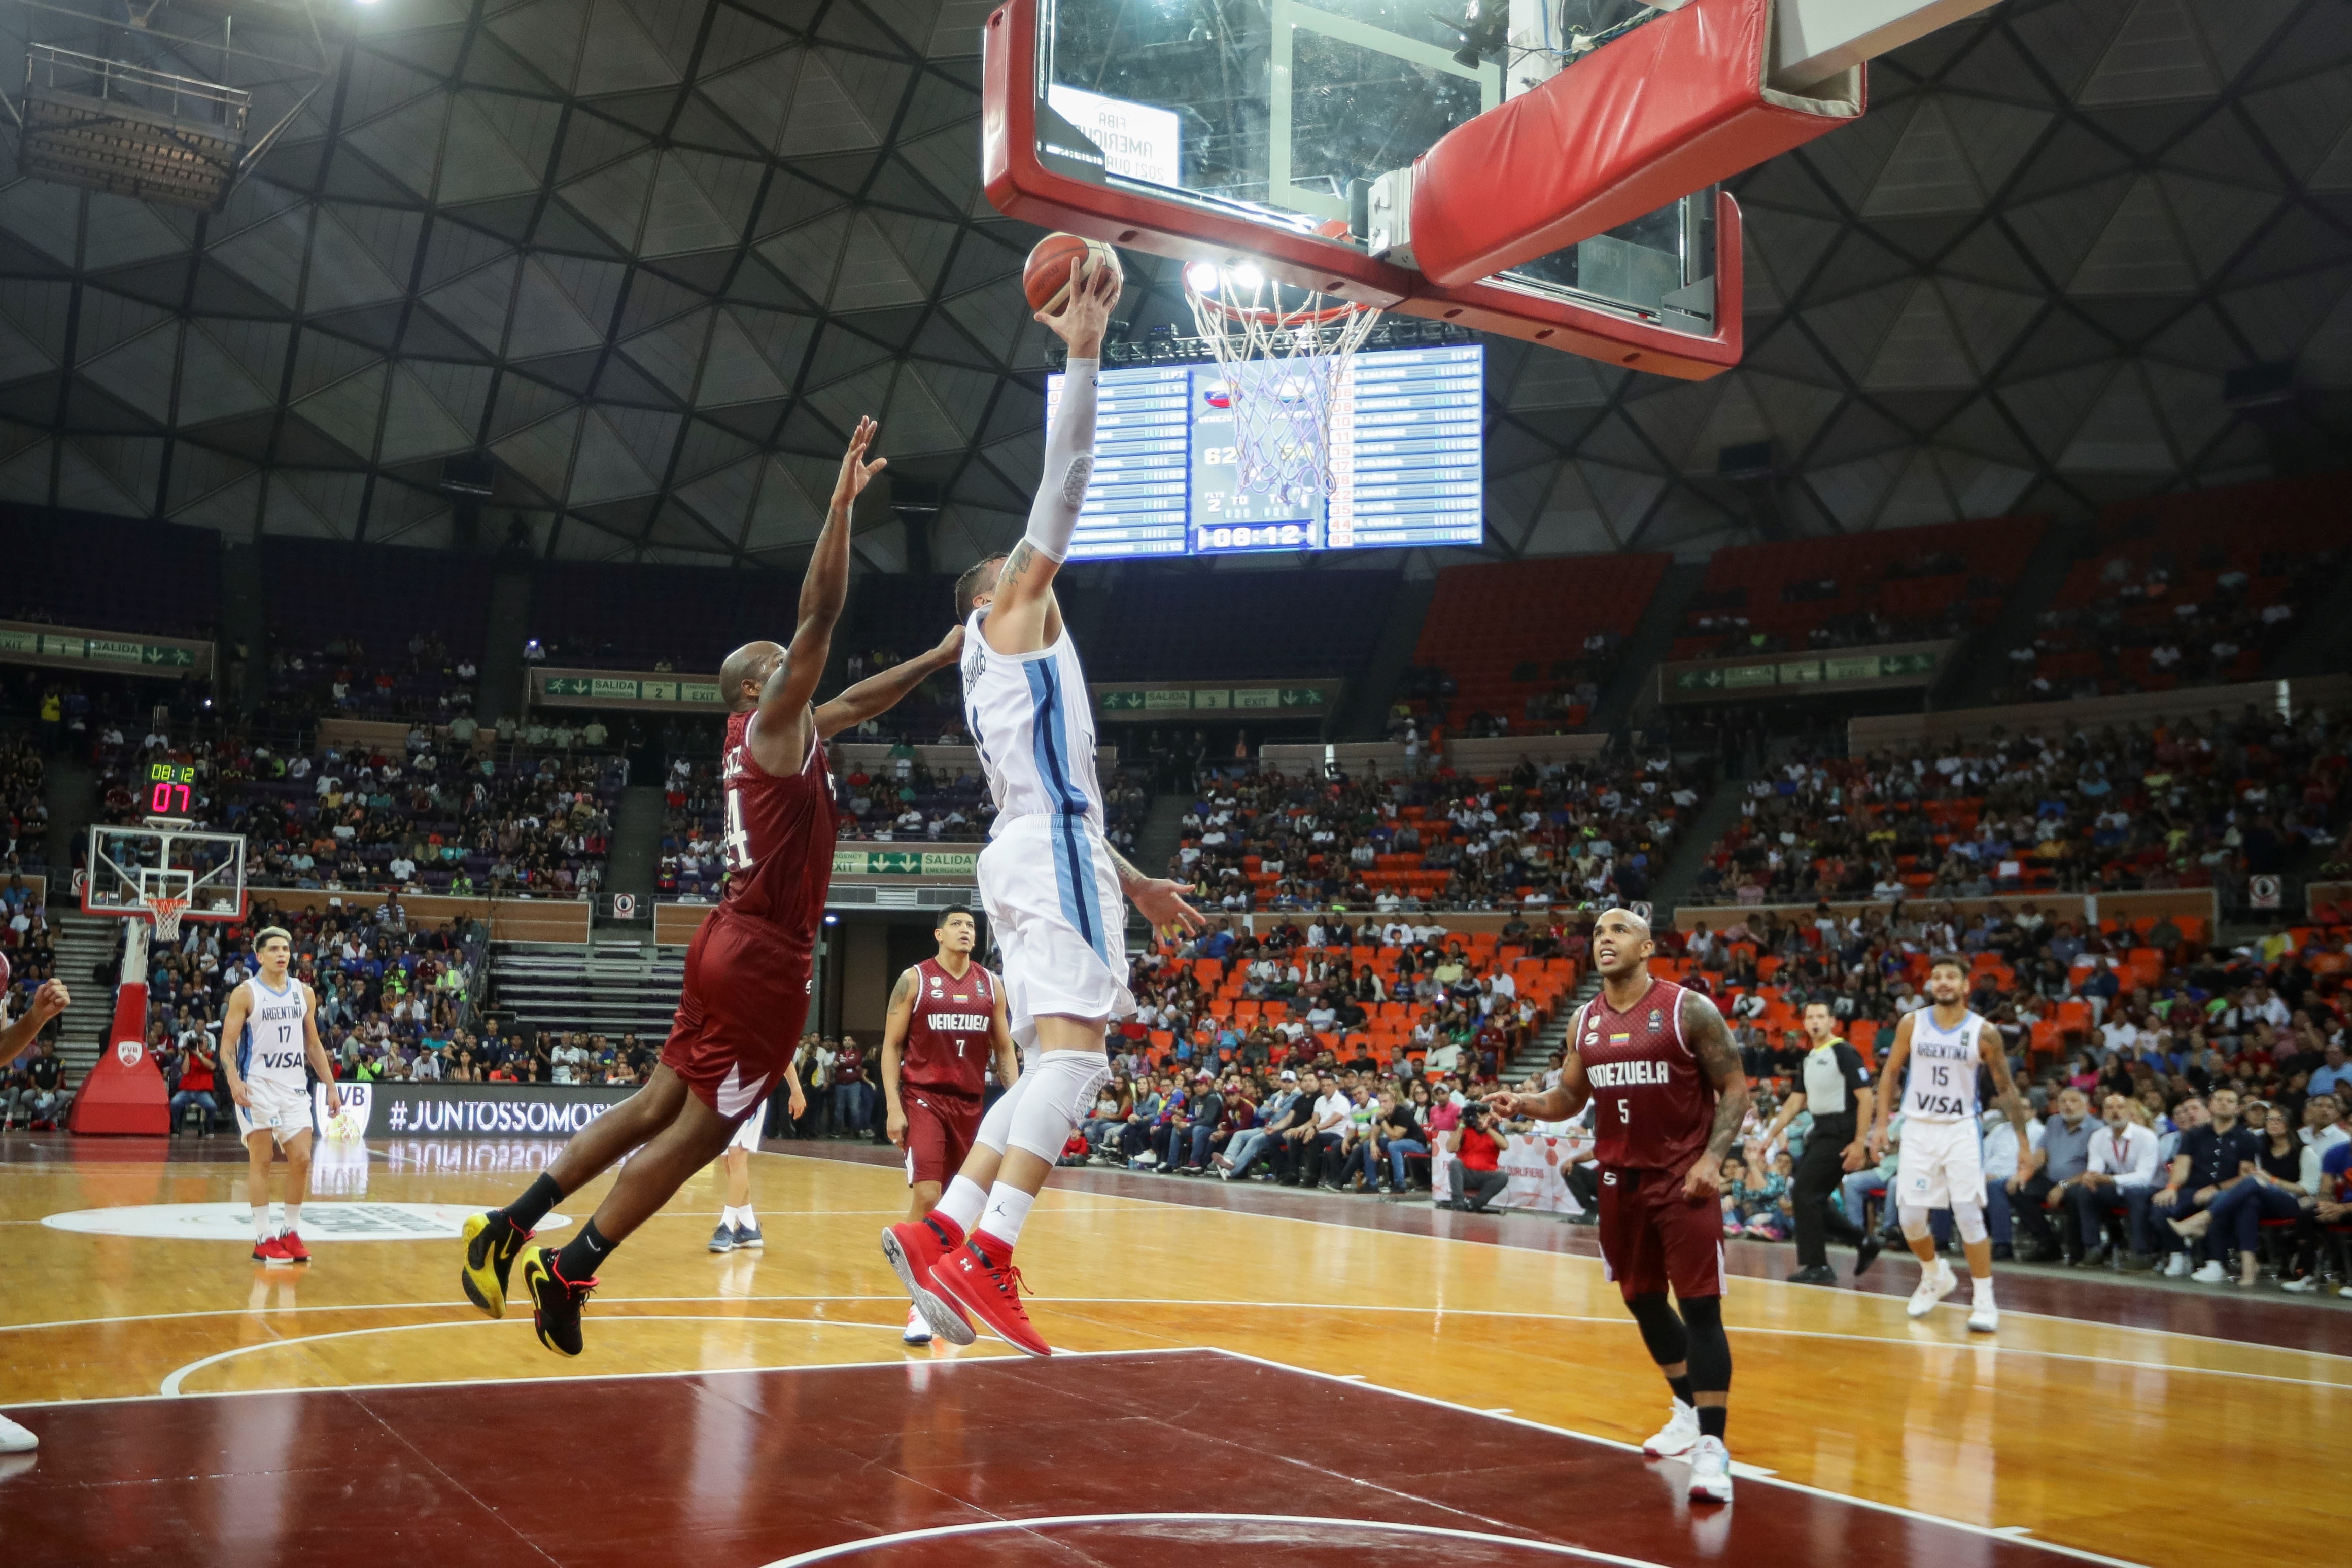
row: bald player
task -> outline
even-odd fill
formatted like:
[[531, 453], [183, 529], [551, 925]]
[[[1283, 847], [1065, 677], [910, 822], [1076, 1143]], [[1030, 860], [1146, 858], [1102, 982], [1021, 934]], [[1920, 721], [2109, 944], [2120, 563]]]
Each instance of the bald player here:
[[[763, 641], [737, 649], [722, 664], [719, 687], [729, 707], [723, 763], [725, 886], [720, 905], [698, 931], [688, 954], [681, 1003], [654, 1075], [644, 1088], [581, 1131], [513, 1204], [467, 1219], [460, 1283], [468, 1298], [491, 1317], [503, 1316], [510, 1270], [519, 1256], [541, 1343], [565, 1356], [582, 1354], [581, 1312], [602, 1262], [699, 1169], [713, 1161], [779, 1084], [793, 1092], [791, 1062], [812, 989], [816, 940], [829, 889], [835, 827], [824, 739], [891, 706], [933, 672], [957, 664], [962, 629], [955, 627], [932, 652], [869, 678], [821, 706], [811, 704], [846, 595], [852, 503], [886, 463], [865, 459], [877, 425], [864, 418], [850, 440], [799, 597], [796, 630], [789, 648]], [[591, 1218], [562, 1249], [524, 1248], [551, 1207], [633, 1150], [636, 1151]]]
[[1720, 1168], [1749, 1106], [1749, 1090], [1737, 1050], [1716, 1006], [1704, 995], [1648, 973], [1654, 945], [1647, 919], [1630, 909], [1612, 909], [1595, 922], [1591, 950], [1603, 988], [1571, 1018], [1559, 1086], [1538, 1094], [1496, 1092], [1486, 1103], [1503, 1116], [1564, 1121], [1592, 1103], [1599, 1179], [1598, 1231], [1605, 1262], [1675, 1397], [1668, 1425], [1643, 1446], [1651, 1458], [1690, 1456], [1689, 1495], [1694, 1501], [1730, 1502], [1732, 1480], [1725, 1441], [1731, 1357], [1719, 1304], [1724, 1290]]

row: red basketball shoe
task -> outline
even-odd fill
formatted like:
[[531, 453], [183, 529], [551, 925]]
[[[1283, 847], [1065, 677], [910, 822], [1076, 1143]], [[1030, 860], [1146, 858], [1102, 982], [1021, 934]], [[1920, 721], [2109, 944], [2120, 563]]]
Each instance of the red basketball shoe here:
[[306, 1263], [311, 1260], [311, 1256], [296, 1232], [290, 1230], [280, 1235], [277, 1239], [288, 1260], [299, 1263]]
[[935, 1265], [932, 1277], [937, 1291], [986, 1324], [997, 1336], [1030, 1356], [1049, 1357], [1054, 1352], [1034, 1327], [1020, 1300], [1021, 1276], [1009, 1259], [1002, 1264], [992, 1263], [975, 1242], [969, 1242]]
[[293, 1260], [286, 1249], [283, 1237], [274, 1236], [256, 1245], [251, 1255], [254, 1260], [275, 1266], [289, 1264]]
[[903, 1222], [884, 1229], [881, 1239], [882, 1250], [905, 1286], [915, 1307], [936, 1335], [960, 1346], [973, 1343], [977, 1334], [961, 1309], [939, 1291], [934, 1271], [954, 1249], [946, 1232], [928, 1218], [921, 1221]]

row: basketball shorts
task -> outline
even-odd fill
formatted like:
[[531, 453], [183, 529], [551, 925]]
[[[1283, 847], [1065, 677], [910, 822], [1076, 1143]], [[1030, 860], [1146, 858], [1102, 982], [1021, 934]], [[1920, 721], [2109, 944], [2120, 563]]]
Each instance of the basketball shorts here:
[[312, 1099], [307, 1084], [289, 1084], [277, 1080], [245, 1080], [250, 1105], [235, 1107], [240, 1141], [258, 1131], [268, 1130], [276, 1145], [282, 1148], [297, 1136], [313, 1131]]
[[956, 1175], [973, 1147], [984, 1108], [981, 1098], [947, 1093], [919, 1085], [902, 1085], [901, 1095], [907, 1119], [906, 1145], [908, 1185], [929, 1183], [945, 1184]]
[[1626, 1299], [1671, 1290], [1679, 1300], [1725, 1294], [1720, 1203], [1714, 1197], [1695, 1202], [1685, 1197], [1682, 1176], [1670, 1170], [1605, 1168], [1599, 1175], [1598, 1232], [1607, 1273]]
[[767, 1102], [762, 1102], [739, 1124], [729, 1143], [729, 1148], [740, 1148], [749, 1152], [759, 1152], [767, 1114]]
[[1003, 982], [1010, 1032], [1025, 1052], [1036, 1047], [1035, 1018], [1048, 1014], [1098, 1020], [1133, 1014], [1136, 1005], [1126, 983], [1125, 902], [1108, 851], [1096, 830], [1083, 818], [1031, 813], [1001, 821], [995, 836], [978, 858], [977, 883], [1003, 960]]
[[1981, 1206], [1986, 1198], [1979, 1127], [1974, 1119], [1931, 1123], [1906, 1116], [1902, 1124], [1897, 1169], [1889, 1195], [1897, 1205], [1929, 1209], [1950, 1207], [1955, 1194], [1965, 1203]]
[[705, 922], [689, 946], [680, 1003], [659, 1060], [720, 1115], [732, 1121], [751, 1114], [782, 1081], [806, 1019], [814, 978], [809, 953], [780, 938], [766, 923], [731, 916], [724, 907]]

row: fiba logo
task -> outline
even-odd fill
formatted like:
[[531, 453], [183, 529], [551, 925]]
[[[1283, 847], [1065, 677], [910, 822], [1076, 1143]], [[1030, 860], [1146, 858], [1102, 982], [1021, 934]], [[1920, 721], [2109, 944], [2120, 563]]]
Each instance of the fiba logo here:
[[142, 1042], [136, 1039], [124, 1039], [117, 1043], [115, 1050], [117, 1058], [125, 1068], [136, 1067], [144, 1054]]

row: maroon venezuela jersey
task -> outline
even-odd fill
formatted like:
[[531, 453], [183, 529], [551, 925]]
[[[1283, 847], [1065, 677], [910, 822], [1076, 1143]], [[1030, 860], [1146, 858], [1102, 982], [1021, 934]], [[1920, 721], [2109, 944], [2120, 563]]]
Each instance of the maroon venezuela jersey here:
[[991, 1057], [992, 1014], [998, 993], [996, 978], [983, 966], [971, 965], [961, 979], [949, 973], [933, 958], [915, 966], [918, 988], [901, 1058], [901, 1083], [976, 1100], [982, 1092], [984, 1069]]
[[730, 715], [723, 759], [725, 887], [722, 906], [726, 914], [771, 925], [789, 946], [812, 953], [829, 890], [835, 833], [831, 785], [823, 744], [812, 735], [808, 755], [796, 773], [784, 777], [769, 773], [751, 755], [746, 736], [752, 714]]
[[1584, 1005], [1571, 1028], [1570, 1043], [1582, 1062], [1595, 1106], [1596, 1159], [1601, 1166], [1677, 1172], [1685, 1171], [1707, 1145], [1718, 1092], [1684, 1040], [1679, 1014], [1685, 989], [1672, 981], [1655, 978], [1633, 1006], [1621, 1012], [1609, 1008], [1604, 991]]

